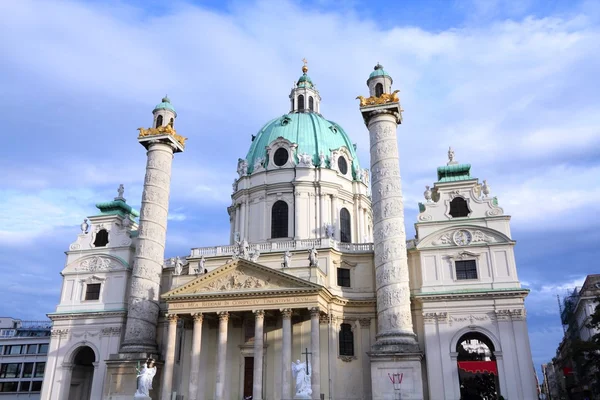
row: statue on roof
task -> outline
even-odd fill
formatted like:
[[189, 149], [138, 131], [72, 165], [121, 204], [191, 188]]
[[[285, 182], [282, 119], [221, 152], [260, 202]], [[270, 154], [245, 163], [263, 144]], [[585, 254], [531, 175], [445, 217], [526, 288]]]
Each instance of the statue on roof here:
[[458, 164], [457, 160], [456, 162], [455, 159], [455, 153], [451, 146], [450, 148], [449, 146], [448, 155], [448, 161], [447, 165], [451, 165]]

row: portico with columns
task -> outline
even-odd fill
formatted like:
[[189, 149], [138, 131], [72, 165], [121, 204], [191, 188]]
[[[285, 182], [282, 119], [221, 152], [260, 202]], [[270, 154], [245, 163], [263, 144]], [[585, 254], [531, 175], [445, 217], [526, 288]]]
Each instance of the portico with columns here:
[[[243, 398], [250, 395], [255, 399], [294, 399], [295, 384], [291, 368], [293, 361], [300, 359], [304, 361], [308, 350], [312, 395], [312, 399], [319, 399], [321, 393], [327, 394], [334, 389], [328, 384], [330, 373], [337, 368], [338, 357], [337, 350], [337, 330], [341, 321], [354, 321], [358, 332], [358, 319], [369, 331], [364, 333], [366, 349], [357, 341], [357, 352], [365, 353], [369, 346], [371, 321], [375, 316], [375, 300], [350, 302], [335, 295], [323, 286], [241, 259], [230, 262], [199, 277], [191, 276], [188, 282], [176, 287], [162, 296], [167, 305], [165, 317], [166, 330], [161, 398], [167, 398], [169, 393], [183, 394], [187, 400], [210, 398], [218, 399]], [[355, 374], [360, 374], [360, 363], [354, 362]], [[175, 374], [184, 378], [174, 381]], [[248, 368], [249, 361], [252, 365], [252, 373]]]

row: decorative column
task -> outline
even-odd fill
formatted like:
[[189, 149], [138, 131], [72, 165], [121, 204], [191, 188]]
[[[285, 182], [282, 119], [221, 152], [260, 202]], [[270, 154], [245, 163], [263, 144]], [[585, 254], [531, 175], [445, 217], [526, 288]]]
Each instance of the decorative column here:
[[324, 194], [321, 187], [319, 187], [319, 193], [320, 191], [319, 200], [319, 204], [320, 212], [319, 210], [320, 218], [320, 226], [318, 232], [319, 232], [319, 236], [320, 238], [324, 237], [326, 233], [325, 230], [325, 225], [327, 222], [327, 218], [325, 214], [325, 202], [326, 194]]
[[163, 376], [161, 400], [170, 400], [172, 391], [173, 372], [175, 356], [176, 339], [178, 316], [175, 314], [168, 314], [167, 317], [168, 321], [167, 346], [165, 358], [165, 363], [163, 367]]
[[312, 371], [310, 371], [311, 379], [312, 399], [320, 400], [320, 395], [321, 391], [320, 384], [320, 344], [319, 340], [320, 334], [320, 309], [317, 307], [314, 308], [310, 308], [311, 322], [311, 351], [312, 361], [311, 363]]
[[404, 379], [399, 393], [402, 398], [423, 399], [423, 390], [421, 361], [422, 357], [413, 328], [411, 311], [409, 279], [404, 222], [404, 212], [399, 163], [399, 155], [396, 130], [402, 119], [401, 109], [397, 95], [397, 91], [391, 92], [392, 79], [379, 64], [374, 69], [379, 72], [372, 75], [367, 82], [371, 96], [367, 99], [361, 98], [360, 109], [370, 137], [370, 156], [374, 245], [374, 259], [376, 276], [377, 328], [376, 341], [369, 354], [371, 362], [372, 400], [395, 398], [397, 395], [389, 381], [389, 375], [402, 371]]
[[245, 228], [245, 213], [246, 207], [245, 200], [242, 199], [240, 205], [239, 214], [240, 212], [240, 226], [239, 224], [240, 241], [242, 241], [245, 237], [246, 233]]
[[292, 360], [292, 346], [291, 321], [292, 309], [281, 309], [282, 317], [282, 389], [281, 399], [286, 400], [291, 398], [291, 394], [292, 388], [291, 384], [292, 376], [291, 366]]
[[147, 150], [147, 161], [138, 232], [138, 240], [131, 279], [125, 335], [120, 351], [126, 353], [157, 353], [156, 334], [159, 310], [160, 283], [164, 259], [172, 163], [174, 152], [183, 152], [185, 138], [176, 134], [170, 124], [159, 128], [141, 129], [138, 140]]
[[407, 351], [412, 352], [419, 351], [412, 324], [408, 268], [404, 222], [404, 213], [399, 162], [399, 157], [396, 128], [401, 121], [401, 110], [398, 102], [390, 102], [379, 105], [360, 107], [370, 134], [370, 156], [372, 176], [372, 203], [374, 223], [374, 231], [376, 283], [378, 322], [378, 333], [375, 347], [379, 350]]
[[190, 400], [198, 400], [198, 392], [200, 368], [201, 341], [202, 337], [203, 313], [197, 313], [192, 315], [194, 321], [193, 326], [192, 348], [191, 361], [188, 395]]
[[254, 348], [254, 360], [253, 383], [253, 400], [262, 400], [263, 374], [264, 337], [263, 335], [264, 329], [264, 310], [254, 310], [255, 318], [255, 325]]
[[225, 311], [218, 313], [219, 321], [219, 328], [217, 348], [217, 362], [215, 396], [215, 400], [225, 400], [224, 394], [226, 374], [226, 367], [227, 337], [229, 313]]
[[332, 194], [331, 197], [331, 224], [333, 225], [334, 229], [334, 239], [338, 241], [340, 241], [340, 225], [339, 216], [337, 210], [337, 198], [336, 196]]
[[236, 232], [237, 232], [241, 234], [240, 230], [240, 214], [241, 216], [240, 207], [241, 207], [239, 203], [236, 203], [235, 206], [235, 222], [234, 237]]
[[249, 209], [250, 205], [249, 196], [246, 196], [244, 200], [244, 206], [245, 204], [244, 211], [244, 238], [249, 239]]
[[74, 365], [71, 363], [62, 363], [61, 367], [62, 371], [62, 375], [60, 383], [61, 382], [60, 399], [68, 399], [69, 397], [71, 382], [72, 373]]

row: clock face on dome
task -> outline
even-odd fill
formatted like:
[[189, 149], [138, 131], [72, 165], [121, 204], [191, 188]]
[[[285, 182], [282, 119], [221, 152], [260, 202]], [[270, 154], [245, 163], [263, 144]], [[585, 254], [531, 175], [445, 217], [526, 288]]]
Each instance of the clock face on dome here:
[[459, 230], [454, 233], [453, 238], [454, 241], [456, 245], [461, 246], [465, 246], [470, 244], [472, 239], [472, 236], [470, 232], [466, 230]]

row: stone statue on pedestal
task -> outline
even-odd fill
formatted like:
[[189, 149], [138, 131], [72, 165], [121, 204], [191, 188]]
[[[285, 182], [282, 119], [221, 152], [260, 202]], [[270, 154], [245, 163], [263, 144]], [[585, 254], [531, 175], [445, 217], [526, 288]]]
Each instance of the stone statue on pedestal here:
[[[300, 362], [300, 360], [295, 361], [297, 362], [292, 362], [292, 371], [294, 378], [295, 387], [294, 394], [294, 399], [310, 399], [312, 394], [311, 382], [311, 378], [310, 373], [307, 373], [307, 367], [306, 362]], [[308, 371], [312, 370], [309, 363], [308, 367]]]
[[137, 376], [137, 390], [134, 395], [134, 399], [139, 399], [150, 400], [149, 391], [152, 390], [152, 381], [156, 373], [157, 368], [154, 364], [154, 359], [148, 358], [141, 368], [136, 368]]

